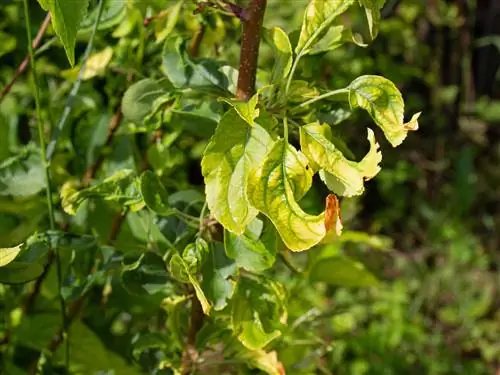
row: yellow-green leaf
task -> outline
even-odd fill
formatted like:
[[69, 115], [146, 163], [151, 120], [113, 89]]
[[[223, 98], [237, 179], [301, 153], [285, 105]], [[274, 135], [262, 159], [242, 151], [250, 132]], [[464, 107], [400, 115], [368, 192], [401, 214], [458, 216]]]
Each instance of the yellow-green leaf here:
[[283, 80], [288, 76], [292, 65], [292, 47], [287, 34], [279, 27], [274, 27], [268, 31], [267, 35], [274, 53], [274, 64], [271, 73], [270, 83], [272, 84], [281, 82]]
[[205, 151], [202, 161], [202, 172], [205, 179], [207, 203], [211, 212], [220, 223], [228, 230], [241, 235], [247, 226], [257, 215], [258, 211], [249, 204], [247, 197], [247, 180], [250, 169], [259, 164], [266, 154], [272, 142], [270, 135], [263, 127], [253, 121], [259, 113], [256, 107], [257, 101], [253, 99], [244, 105], [240, 103], [231, 108], [221, 119], [211, 140]]
[[19, 245], [11, 248], [1, 248], [0, 251], [0, 267], [6, 266], [14, 260], [21, 250], [22, 248], [22, 244]]
[[295, 50], [298, 55], [303, 55], [308, 53], [317, 41], [318, 42], [322, 38], [333, 24], [337, 17], [346, 11], [354, 2], [354, 0], [311, 0], [308, 5], [305, 12], [299, 40]]
[[360, 5], [364, 7], [368, 23], [371, 38], [373, 39], [377, 36], [378, 32], [378, 25], [380, 21], [381, 15], [380, 10], [383, 6], [386, 0], [359, 0]]
[[361, 194], [364, 190], [364, 181], [374, 177], [380, 170], [379, 164], [382, 160], [382, 156], [372, 130], [368, 128], [368, 139], [370, 143], [370, 150], [363, 159], [359, 162], [348, 160], [335, 146], [331, 141], [331, 131], [329, 125], [321, 125], [318, 123], [313, 123], [300, 128], [300, 141], [302, 150], [313, 165], [317, 165], [321, 170], [320, 175], [323, 180], [332, 191], [337, 194], [348, 197]]
[[381, 76], [369, 75], [365, 75], [354, 80], [349, 86], [349, 101], [352, 108], [360, 107], [366, 110], [375, 122], [383, 131], [385, 136], [393, 147], [400, 145], [406, 137], [409, 131], [418, 130], [418, 118], [420, 113], [415, 114], [408, 123], [404, 123], [404, 102], [401, 93], [391, 81]]
[[[88, 59], [83, 72], [82, 77], [83, 80], [87, 80], [93, 78], [97, 76], [102, 76], [106, 71], [106, 69], [113, 56], [113, 49], [109, 46], [98, 52], [92, 54]], [[76, 80], [79, 74], [81, 67], [82, 66], [78, 66], [71, 69], [67, 70], [61, 72], [61, 75], [65, 78], [72, 80]]]
[[261, 165], [250, 173], [248, 181], [248, 196], [251, 204], [268, 217], [274, 224], [287, 247], [293, 251], [299, 251], [306, 250], [320, 242], [327, 232], [325, 220], [325, 213], [315, 216], [305, 213], [297, 202], [304, 196], [311, 186], [313, 173], [307, 162], [306, 158], [281, 138], [274, 145]]
[[139, 179], [135, 176], [135, 172], [131, 170], [125, 169], [119, 171], [97, 184], [79, 191], [78, 186], [74, 181], [69, 180], [63, 186], [60, 193], [61, 199], [61, 204], [65, 212], [70, 215], [75, 215], [78, 208], [86, 199], [99, 197], [107, 201], [114, 202], [121, 206], [128, 206], [133, 213], [143, 208], [145, 204], [140, 191], [140, 184]]
[[74, 53], [77, 33], [80, 24], [84, 18], [86, 16], [89, 4], [89, 0], [74, 0], [70, 1], [66, 0], [39, 0], [40, 5], [46, 10], [50, 12], [53, 27], [55, 32], [63, 44], [66, 54], [71, 65], [73, 66], [75, 61]]

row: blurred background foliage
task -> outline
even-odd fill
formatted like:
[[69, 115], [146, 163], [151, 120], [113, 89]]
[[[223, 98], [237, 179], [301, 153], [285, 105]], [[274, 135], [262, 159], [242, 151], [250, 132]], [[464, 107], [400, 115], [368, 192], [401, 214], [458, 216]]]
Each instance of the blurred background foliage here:
[[[433, 374], [499, 374], [500, 360], [500, 147], [500, 3], [495, 0], [388, 0], [382, 11], [383, 18], [377, 39], [365, 49], [351, 44], [329, 53], [306, 57], [300, 65], [302, 79], [330, 87], [344, 87], [360, 74], [380, 74], [392, 80], [404, 94], [407, 114], [422, 110], [419, 132], [412, 133], [399, 149], [384, 148], [382, 171], [368, 186], [362, 198], [342, 200], [344, 226], [349, 230], [343, 241], [292, 258], [299, 268], [340, 252], [360, 261], [382, 281], [367, 288], [338, 287], [336, 281], [318, 284], [297, 276], [280, 264], [273, 275], [289, 288], [288, 326], [276, 349], [289, 374]], [[213, 121], [197, 122], [178, 115], [187, 132], [169, 132], [151, 146], [141, 135], [141, 129], [130, 127], [117, 133], [111, 146], [106, 144], [108, 125], [128, 86], [144, 77], [162, 77], [161, 56], [163, 41], [174, 31], [192, 39], [202, 21], [206, 28], [198, 55], [223, 60], [237, 68], [239, 45], [225, 42], [239, 38], [238, 22], [222, 14], [192, 14], [192, 10], [180, 12], [181, 21], [172, 17], [178, 2], [161, 0], [108, 1], [79, 94], [72, 99], [72, 110], [59, 147], [51, 166], [56, 185], [85, 172], [105, 145], [107, 154], [101, 173], [104, 177], [122, 168], [133, 168], [142, 149], [147, 148], [148, 161], [161, 174], [168, 189], [180, 191], [176, 205], [203, 201], [199, 159], [217, 119], [211, 103], [197, 110], [214, 114]], [[153, 331], [166, 312], [157, 310], [163, 297], [144, 295], [129, 296], [124, 288], [107, 277], [95, 283], [80, 321], [72, 325], [84, 373], [92, 373], [92, 363], [107, 362], [117, 375], [131, 373], [131, 362], [146, 373], [171, 343], [140, 334]], [[34, 105], [28, 75], [22, 75], [0, 104], [0, 247], [11, 246], [22, 241], [35, 230], [45, 226], [44, 199], [38, 193], [43, 187], [43, 176], [32, 160], [38, 157], [29, 150], [36, 139]], [[0, 338], [1, 374], [24, 374], [23, 365], [34, 359], [60, 325], [59, 315], [54, 315], [55, 274], [44, 283], [35, 314], [16, 328], [14, 344], [8, 342], [9, 326], [18, 319], [28, 287], [0, 285]], [[44, 86], [42, 106], [52, 129], [64, 107], [79, 68], [69, 68], [64, 51], [49, 28], [37, 53], [39, 73]], [[0, 87], [7, 85], [26, 53], [26, 37], [20, 1], [3, 1], [0, 10]], [[127, 253], [161, 237], [147, 229], [152, 219], [145, 213], [130, 214], [114, 246]], [[264, 25], [281, 26], [292, 38], [299, 26], [306, 0], [270, 0]], [[116, 209], [98, 201], [74, 220], [73, 229], [107, 238]], [[368, 116], [341, 108], [323, 116], [354, 151], [358, 151], [359, 123], [370, 124]], [[93, 9], [80, 33], [76, 56], [79, 62], [86, 45], [97, 2], [91, 2]], [[35, 31], [46, 17], [35, 1], [31, 1], [32, 23]], [[322, 189], [316, 186], [302, 203], [313, 211]], [[187, 319], [170, 300], [167, 310], [169, 319]], [[272, 64], [271, 50], [263, 45], [259, 65]], [[349, 268], [343, 286], [357, 275]], [[173, 223], [158, 222], [164, 234]], [[157, 121], [146, 124], [148, 132], [157, 129]], [[112, 283], [113, 293], [108, 296], [101, 291]], [[12, 199], [12, 191], [28, 190]], [[143, 19], [155, 16], [147, 26]]]

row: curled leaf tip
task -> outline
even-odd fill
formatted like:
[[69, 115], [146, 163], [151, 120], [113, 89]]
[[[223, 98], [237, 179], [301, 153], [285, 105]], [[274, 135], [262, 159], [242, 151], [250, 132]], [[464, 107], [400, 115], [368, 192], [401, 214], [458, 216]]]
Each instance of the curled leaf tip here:
[[340, 236], [343, 228], [341, 220], [340, 211], [340, 204], [338, 199], [335, 194], [329, 194], [326, 199], [326, 203], [324, 223], [326, 232], [329, 232], [334, 229], [337, 236]]
[[411, 119], [407, 123], [403, 124], [404, 129], [408, 131], [414, 131], [418, 130], [419, 126], [418, 122], [418, 118], [419, 118], [422, 112], [417, 112], [419, 113], [414, 114]]

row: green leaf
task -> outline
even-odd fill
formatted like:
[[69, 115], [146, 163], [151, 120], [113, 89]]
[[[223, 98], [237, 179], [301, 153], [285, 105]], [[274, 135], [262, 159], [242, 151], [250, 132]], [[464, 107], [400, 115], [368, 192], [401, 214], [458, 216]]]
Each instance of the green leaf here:
[[122, 100], [122, 110], [125, 117], [136, 124], [141, 124], [145, 121], [147, 116], [151, 115], [157, 107], [158, 102], [163, 102], [169, 98], [167, 85], [161, 85], [161, 81], [158, 81], [148, 78], [137, 82], [130, 86], [125, 93]]
[[236, 264], [226, 256], [223, 246], [219, 244], [214, 244], [211, 248], [206, 260], [202, 268], [203, 279], [201, 284], [203, 291], [207, 298], [212, 303], [214, 310], [219, 311], [223, 309], [227, 304], [227, 300], [233, 295], [235, 281], [231, 280], [236, 276], [238, 270]]
[[138, 295], [149, 294], [154, 294], [166, 290], [167, 284], [171, 281], [167, 272], [165, 264], [161, 256], [149, 251], [138, 255], [134, 254], [127, 254], [123, 260], [124, 264], [121, 275], [121, 280], [124, 286], [129, 293]]
[[1, 248], [0, 251], [0, 267], [6, 266], [14, 260], [22, 249], [22, 244], [19, 245], [11, 248]]
[[267, 31], [266, 36], [273, 49], [274, 57], [274, 64], [271, 73], [270, 84], [273, 84], [281, 82], [286, 79], [290, 71], [293, 60], [293, 53], [291, 44], [287, 34], [279, 27], [275, 27]]
[[177, 88], [182, 89], [190, 88], [226, 96], [230, 93], [235, 91], [235, 78], [237, 71], [228, 66], [222, 65], [215, 60], [201, 59], [194, 61], [190, 58], [186, 50], [186, 41], [179, 38], [168, 38], [164, 44], [162, 67], [165, 74], [173, 85]]
[[378, 33], [378, 27], [380, 22], [381, 16], [380, 10], [384, 5], [386, 0], [358, 0], [360, 5], [365, 8], [365, 11], [368, 23], [371, 38], [374, 40]]
[[185, 283], [189, 283], [193, 286], [196, 295], [202, 307], [203, 311], [206, 315], [210, 314], [213, 304], [207, 298], [206, 294], [204, 290], [195, 276], [191, 272], [189, 265], [185, 261], [179, 254], [174, 254], [170, 260], [169, 265], [169, 269], [173, 276], [180, 281]]
[[373, 131], [368, 128], [368, 139], [370, 143], [370, 150], [360, 162], [349, 161], [330, 141], [331, 137], [331, 128], [327, 125], [321, 125], [318, 123], [313, 123], [300, 128], [300, 141], [302, 150], [309, 160], [311, 164], [321, 169], [320, 176], [329, 188], [338, 195], [347, 196], [361, 195], [364, 190], [364, 181], [374, 177], [380, 170], [379, 165], [382, 159], [382, 155], [378, 150], [379, 147], [375, 140]]
[[45, 188], [44, 174], [42, 165], [39, 154], [39, 150], [33, 147], [29, 147], [25, 151], [18, 155], [9, 158], [0, 163], [0, 196], [5, 196], [9, 195], [17, 197], [26, 197], [36, 194]]
[[268, 217], [274, 224], [287, 247], [294, 251], [306, 250], [320, 242], [327, 232], [325, 225], [325, 213], [316, 216], [310, 215], [304, 212], [297, 202], [304, 196], [311, 186], [313, 172], [305, 157], [294, 148], [282, 139], [276, 142], [259, 167], [251, 171], [248, 180], [248, 196], [250, 203]]
[[[108, 349], [100, 337], [80, 321], [76, 321], [71, 325], [69, 334], [72, 338], [70, 341], [70, 357], [71, 367], [75, 372], [85, 374], [106, 374], [113, 373], [127, 375], [137, 375], [141, 374], [141, 370], [136, 366], [130, 363], [114, 351]], [[54, 360], [63, 365], [66, 355], [66, 345], [61, 345], [59, 350], [55, 354]]]
[[346, 11], [354, 2], [354, 0], [311, 0], [306, 9], [300, 34], [298, 43], [295, 50], [298, 56], [308, 54], [317, 42], [324, 37], [328, 30], [340, 15]]
[[44, 10], [49, 11], [51, 15], [52, 24], [55, 32], [63, 44], [66, 54], [71, 65], [74, 66], [75, 60], [74, 54], [77, 32], [80, 24], [86, 16], [89, 4], [89, 0], [74, 0], [70, 1], [66, 0], [38, 0]]
[[39, 263], [31, 263], [18, 261], [14, 261], [3, 267], [0, 267], [0, 283], [9, 284], [17, 284], [26, 283], [33, 280], [37, 278], [42, 274], [44, 270], [44, 266]]
[[[98, 27], [98, 30], [104, 30], [117, 25], [122, 21], [127, 12], [127, 6], [128, 0], [103, 0], [104, 3]], [[99, 13], [99, 6], [94, 6], [88, 13], [87, 17], [81, 22], [78, 35], [89, 33], [92, 29], [95, 23]]]
[[139, 180], [135, 175], [134, 171], [125, 169], [118, 172], [99, 183], [91, 187], [78, 191], [75, 186], [71, 181], [67, 182], [61, 189], [61, 204], [65, 212], [71, 215], [75, 215], [78, 208], [84, 201], [90, 198], [94, 198], [99, 197], [105, 200], [114, 202], [121, 206], [128, 206], [134, 212], [144, 207], [144, 202], [140, 193]]
[[326, 258], [320, 258], [311, 268], [309, 275], [311, 281], [324, 282], [337, 286], [350, 287], [367, 287], [376, 285], [379, 281], [372, 273], [367, 270], [363, 264], [352, 259], [342, 255]]
[[[260, 112], [255, 108], [256, 100], [252, 99], [248, 103], [236, 105], [223, 116], [205, 151], [201, 164], [206, 186], [206, 192], [208, 207], [217, 220], [228, 230], [241, 235], [247, 225], [257, 216], [258, 211], [249, 204], [247, 198], [247, 180], [250, 169], [258, 164], [267, 152], [272, 142], [270, 135], [263, 127], [253, 121]], [[250, 118], [251, 122], [244, 121]]]
[[354, 80], [349, 86], [349, 101], [352, 108], [360, 107], [366, 110], [375, 122], [383, 131], [385, 136], [393, 147], [400, 145], [407, 136], [408, 131], [413, 131], [418, 129], [418, 119], [420, 113], [415, 114], [408, 123], [404, 123], [404, 103], [401, 93], [391, 81], [383, 77], [372, 75], [365, 75]]
[[240, 267], [252, 272], [259, 273], [271, 267], [275, 261], [278, 243], [276, 233], [274, 228], [270, 222], [266, 219], [265, 224], [262, 220], [255, 218], [249, 225], [242, 235], [236, 235], [228, 231], [224, 231], [224, 242], [226, 253], [230, 258], [235, 260], [236, 264]]
[[236, 289], [232, 302], [232, 307], [231, 316], [233, 331], [243, 345], [251, 350], [258, 350], [263, 348], [273, 340], [281, 335], [280, 329], [275, 329], [286, 316], [285, 301], [285, 295], [283, 287], [279, 284], [270, 280], [255, 280], [248, 278], [241, 278]]
[[145, 203], [149, 208], [158, 214], [163, 215], [168, 215], [171, 211], [168, 205], [168, 195], [163, 185], [159, 179], [154, 173], [150, 171], [145, 171], [142, 175], [140, 179], [140, 190]]

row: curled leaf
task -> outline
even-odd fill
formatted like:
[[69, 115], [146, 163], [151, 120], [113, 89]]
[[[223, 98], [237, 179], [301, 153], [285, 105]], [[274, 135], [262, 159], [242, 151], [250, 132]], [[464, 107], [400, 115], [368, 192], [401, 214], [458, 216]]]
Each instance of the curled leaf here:
[[385, 136], [393, 147], [400, 145], [407, 136], [408, 131], [413, 131], [418, 129], [418, 118], [420, 113], [415, 114], [408, 123], [404, 123], [404, 102], [401, 93], [391, 81], [381, 76], [369, 75], [365, 75], [354, 80], [349, 86], [349, 101], [352, 108], [360, 107], [366, 110], [375, 122], [383, 131]]
[[360, 162], [357, 162], [346, 159], [340, 150], [330, 141], [331, 135], [331, 131], [329, 125], [321, 125], [317, 122], [301, 127], [300, 134], [300, 141], [303, 152], [312, 163], [321, 169], [320, 176], [330, 190], [339, 195], [348, 196], [360, 195], [364, 190], [364, 181], [374, 177], [380, 170], [380, 164], [382, 156], [372, 130], [368, 128], [368, 139], [370, 143], [370, 150]]
[[[316, 216], [305, 213], [297, 202], [304, 196], [311, 186], [313, 173], [303, 155], [285, 141], [281, 139], [276, 142], [271, 150], [267, 155], [261, 165], [250, 173], [248, 183], [248, 196], [250, 203], [264, 214], [273, 222], [286, 246], [293, 251], [299, 251], [306, 250], [320, 242], [327, 232], [325, 221], [325, 213]], [[331, 227], [331, 218], [329, 218], [328, 227]]]

